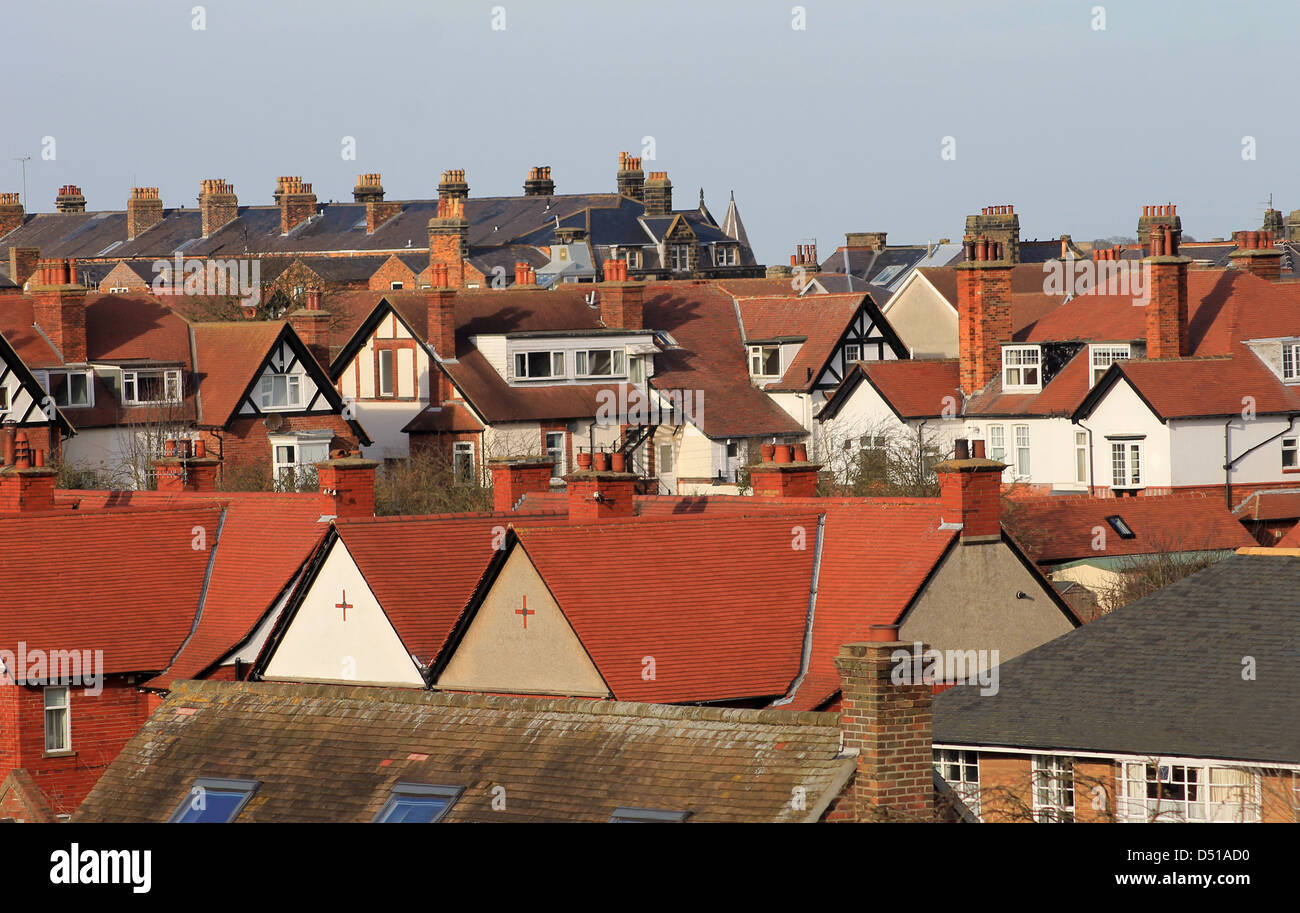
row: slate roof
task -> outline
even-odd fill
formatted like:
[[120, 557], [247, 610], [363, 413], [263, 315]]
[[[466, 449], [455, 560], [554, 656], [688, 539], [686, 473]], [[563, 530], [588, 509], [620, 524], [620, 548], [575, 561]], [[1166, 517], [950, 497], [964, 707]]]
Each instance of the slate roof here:
[[[851, 777], [857, 759], [841, 756], [836, 715], [663, 706], [577, 700], [546, 700], [337, 686], [203, 682], [189, 683], [172, 693], [128, 744], [77, 811], [74, 821], [163, 822], [184, 802], [196, 776], [257, 779], [262, 783], [239, 815], [238, 821], [365, 822], [374, 819], [397, 782], [417, 782], [465, 788], [443, 822], [606, 821], [621, 806], [686, 811], [691, 822], [818, 820]], [[509, 784], [506, 809], [493, 810], [494, 784]], [[790, 799], [796, 786], [806, 790], [806, 810], [795, 810]]]
[[[1077, 560], [1173, 552], [1229, 550], [1258, 544], [1227, 508], [1221, 496], [1199, 493], [1119, 499], [1081, 496], [1035, 496], [1013, 500], [1003, 512], [1003, 523], [1037, 564], [1053, 564]], [[1117, 515], [1135, 536], [1125, 539], [1107, 520]], [[1105, 550], [1095, 548], [1098, 528], [1105, 533]]]
[[[1295, 594], [1300, 584], [1300, 557], [1275, 554], [1237, 554], [1000, 665], [998, 693], [981, 697], [978, 688], [957, 686], [936, 696], [933, 704], [935, 744], [1025, 748], [1068, 754], [1069, 750], [1300, 764], [1300, 727], [1295, 726], [1295, 701], [1300, 689], [1300, 615], [1295, 608]], [[1253, 657], [1261, 680], [1243, 678], [1243, 657]]]

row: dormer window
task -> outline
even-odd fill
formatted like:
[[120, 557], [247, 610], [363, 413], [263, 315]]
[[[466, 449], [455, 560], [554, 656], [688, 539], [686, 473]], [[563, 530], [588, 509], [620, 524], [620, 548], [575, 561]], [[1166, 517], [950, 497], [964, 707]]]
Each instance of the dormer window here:
[[181, 401], [181, 371], [177, 369], [144, 370], [124, 371], [122, 375], [122, 402], [127, 405], [148, 405], [170, 403], [177, 403]]
[[1017, 389], [1021, 391], [1041, 389], [1041, 379], [1040, 370], [1041, 352], [1038, 346], [1003, 347], [1003, 390]]
[[626, 359], [624, 351], [617, 349], [580, 350], [575, 354], [576, 372], [579, 377], [599, 377], [622, 376], [626, 373], [625, 363]]
[[675, 272], [683, 272], [690, 270], [689, 261], [689, 255], [690, 249], [689, 245], [681, 244], [670, 245], [669, 249], [671, 270]]
[[720, 245], [715, 248], [715, 265], [720, 266], [733, 266], [738, 264], [738, 251], [736, 247], [732, 245]]
[[61, 408], [84, 407], [94, 406], [91, 384], [92, 373], [88, 370], [75, 371], [51, 371], [38, 373], [37, 378], [53, 400], [55, 405]]
[[528, 379], [564, 377], [564, 352], [539, 351], [515, 353], [515, 377], [521, 379]]
[[1109, 367], [1114, 362], [1131, 358], [1131, 347], [1126, 344], [1123, 345], [1094, 345], [1090, 347], [1091, 371], [1091, 382], [1090, 386], [1094, 386], [1101, 378]]
[[1292, 342], [1282, 343], [1282, 373], [1284, 382], [1300, 382], [1300, 343]]
[[780, 347], [775, 345], [769, 346], [756, 345], [749, 347], [750, 369], [750, 374], [759, 377], [781, 377], [780, 360]]
[[301, 407], [301, 378], [294, 374], [268, 374], [261, 379], [260, 388], [261, 409], [266, 410], [283, 410]]
[[625, 249], [617, 252], [616, 258], [625, 260], [629, 269], [639, 269], [641, 266], [641, 251], [638, 249]]

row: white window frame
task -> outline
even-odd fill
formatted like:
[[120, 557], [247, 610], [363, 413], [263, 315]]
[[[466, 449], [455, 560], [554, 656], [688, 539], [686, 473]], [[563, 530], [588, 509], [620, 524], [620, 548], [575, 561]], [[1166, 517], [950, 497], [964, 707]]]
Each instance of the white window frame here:
[[862, 360], [862, 348], [861, 344], [853, 343], [845, 344], [844, 352], [845, 365]]
[[1074, 822], [1076, 796], [1074, 762], [1072, 757], [1053, 755], [1034, 755], [1032, 759], [1032, 779], [1031, 786], [1034, 822], [1045, 823]]
[[1031, 443], [1030, 426], [1026, 424], [1017, 424], [1012, 426], [1013, 441], [1015, 452], [1015, 464], [1014, 471], [1017, 477], [1028, 478], [1031, 474]]
[[[749, 365], [751, 375], [755, 377], [765, 377], [778, 378], [782, 376], [781, 364], [782, 360], [780, 345], [749, 345]], [[763, 366], [767, 360], [763, 355], [764, 350], [774, 350], [776, 354], [776, 373], [763, 373]]]
[[616, 251], [615, 255], [615, 259], [622, 259], [626, 261], [629, 269], [641, 268], [641, 250], [638, 248], [624, 248]]
[[[302, 392], [302, 376], [295, 373], [267, 373], [262, 376], [259, 386], [259, 400], [261, 411], [289, 411], [302, 408], [303, 397]], [[285, 387], [285, 405], [275, 405], [275, 389], [277, 380], [283, 380]]]
[[127, 287], [112, 287], [108, 289], [108, 294], [122, 294], [127, 293], [131, 290]]
[[[48, 686], [43, 689], [43, 719], [45, 754], [71, 752], [70, 701], [71, 687], [65, 686]], [[62, 715], [54, 717], [59, 721], [57, 735], [58, 745], [51, 746], [51, 736], [54, 732], [51, 727], [51, 714]], [[51, 697], [57, 698], [55, 703], [51, 703]], [[57, 700], [61, 695], [61, 703]]]
[[1281, 465], [1283, 469], [1295, 469], [1300, 468], [1300, 437], [1293, 436], [1281, 438]]
[[[466, 484], [477, 480], [474, 450], [474, 446], [471, 441], [453, 442], [453, 479], [458, 484]], [[462, 473], [462, 463], [468, 460], [468, 471]]]
[[630, 356], [627, 360], [629, 382], [637, 384], [642, 383], [645, 379], [646, 356]]
[[404, 290], [404, 282], [399, 280], [390, 281], [390, 290]]
[[1091, 376], [1090, 387], [1094, 386], [1114, 362], [1131, 359], [1131, 346], [1127, 344], [1106, 344], [1104, 345], [1090, 345], [1089, 350]]
[[[1255, 822], [1262, 820], [1262, 796], [1260, 771], [1253, 768], [1185, 758], [1129, 759], [1119, 760], [1117, 775], [1120, 792], [1117, 817], [1122, 821], [1133, 823], [1210, 823], [1218, 821]], [[1182, 799], [1166, 796], [1152, 797], [1148, 794], [1157, 783], [1182, 790]], [[1217, 775], [1230, 774], [1246, 782], [1231, 783], [1215, 782]]]
[[[181, 369], [137, 369], [135, 370], [124, 370], [122, 374], [122, 396], [124, 405], [153, 405], [174, 404], [182, 402], [181, 382], [182, 374]], [[139, 380], [141, 375], [159, 375], [163, 376], [164, 398], [159, 400], [140, 400], [139, 395]]]
[[[1004, 391], [1034, 391], [1041, 390], [1041, 370], [1042, 354], [1040, 346], [1004, 346], [1002, 350], [1002, 363], [1003, 367], [1002, 386]], [[1032, 354], [1032, 360], [1027, 360], [1024, 356]], [[1031, 371], [1033, 380], [1026, 381], [1026, 377], [1030, 376]]]
[[1075, 445], [1075, 466], [1076, 484], [1088, 486], [1089, 478], [1090, 449], [1088, 445], [1088, 432], [1076, 431], [1074, 435]]
[[[935, 748], [933, 752], [933, 762], [935, 771], [952, 789], [962, 800], [966, 806], [978, 819], [981, 815], [978, 752], [972, 750]], [[969, 778], [973, 770], [974, 779]]]
[[[580, 378], [595, 377], [623, 377], [627, 375], [627, 361], [626, 352], [618, 347], [608, 349], [586, 349], [575, 351], [575, 376]], [[591, 371], [590, 368], [594, 360], [593, 356], [597, 356], [603, 353], [609, 353], [610, 370], [604, 373]]]
[[[566, 474], [566, 434], [562, 431], [547, 431], [544, 438], [545, 451], [552, 459], [552, 479], [563, 478]], [[558, 443], [552, 442], [558, 437]]]
[[[1111, 483], [1110, 487], [1114, 490], [1137, 490], [1145, 487], [1145, 455], [1142, 440], [1109, 440], [1110, 446]], [[1122, 470], [1122, 478], [1116, 479], [1116, 470]], [[1134, 478], [1134, 466], [1136, 462], [1136, 478]]]
[[1006, 437], [1005, 425], [991, 424], [987, 428], [987, 458], [1010, 466], [1010, 462], [1007, 458]]
[[[565, 370], [565, 355], [563, 351], [529, 350], [514, 352], [514, 378], [525, 380], [540, 379], [553, 379], [566, 377]], [[529, 373], [528, 364], [531, 356], [549, 354], [550, 373], [533, 375]]]
[[715, 265], [720, 266], [731, 266], [738, 265], [738, 250], [735, 245], [727, 244], [720, 244], [715, 247], [714, 256]]
[[670, 270], [674, 272], [684, 272], [689, 271], [690, 267], [689, 265], [690, 259], [689, 255], [690, 245], [688, 244], [675, 243], [669, 245]]
[[[92, 408], [94, 404], [94, 388], [93, 371], [89, 369], [81, 370], [51, 370], [35, 372], [35, 376], [54, 404], [60, 408]], [[74, 375], [83, 375], [86, 379], [86, 389], [87, 401], [83, 403], [74, 403], [69, 399], [69, 403], [60, 403], [50, 387], [50, 380], [55, 375], [61, 375], [70, 378]], [[66, 391], [71, 391], [70, 379], [65, 386]]]
[[[287, 484], [291, 474], [294, 487], [300, 486], [310, 479], [315, 470], [315, 463], [329, 459], [329, 446], [332, 439], [332, 432], [322, 431], [283, 435], [269, 435], [268, 439], [272, 451], [271, 455], [274, 481], [277, 486]], [[293, 447], [293, 459], [289, 461], [280, 460], [280, 451], [281, 447]], [[311, 448], [315, 453], [313, 457], [304, 458], [304, 447]]]
[[[396, 350], [391, 348], [381, 348], [376, 350], [378, 378], [377, 385], [377, 393], [379, 397], [395, 397], [397, 386], [397, 367]], [[389, 385], [387, 389], [384, 388], [384, 359], [387, 355], [389, 362]]]
[[1300, 342], [1283, 342], [1281, 348], [1282, 379], [1286, 382], [1291, 383], [1300, 382]]

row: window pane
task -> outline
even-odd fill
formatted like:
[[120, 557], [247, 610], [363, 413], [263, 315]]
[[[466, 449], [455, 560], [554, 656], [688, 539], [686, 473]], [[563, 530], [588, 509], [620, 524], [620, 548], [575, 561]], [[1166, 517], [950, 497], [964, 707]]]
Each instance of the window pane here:
[[769, 376], [776, 376], [780, 374], [779, 366], [780, 362], [780, 351], [778, 347], [768, 347], [763, 350], [763, 374]]
[[378, 820], [384, 823], [431, 823], [449, 806], [449, 800], [443, 797], [400, 795], [391, 798], [385, 811]]
[[241, 791], [200, 788], [202, 792], [189, 801], [187, 808], [182, 815], [174, 820], [179, 823], [226, 823], [230, 822], [236, 810], [248, 793]]
[[381, 395], [392, 395], [394, 387], [394, 352], [390, 350], [381, 350], [379, 354], [380, 390]]

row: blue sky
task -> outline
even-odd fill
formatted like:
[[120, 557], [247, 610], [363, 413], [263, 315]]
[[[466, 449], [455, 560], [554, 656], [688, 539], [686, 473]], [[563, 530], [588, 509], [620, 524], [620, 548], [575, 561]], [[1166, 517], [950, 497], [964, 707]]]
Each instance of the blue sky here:
[[[654, 4], [571, 0], [280, 2], [213, 0], [202, 4], [206, 28], [194, 30], [194, 1], [51, 2], [7, 7], [3, 69], [9, 104], [0, 138], [1, 191], [22, 189], [17, 156], [27, 155], [29, 210], [49, 211], [61, 183], [81, 185], [91, 208], [122, 208], [133, 184], [158, 185], [166, 205], [194, 205], [201, 178], [228, 178], [244, 203], [269, 203], [277, 174], [302, 175], [322, 199], [348, 199], [358, 172], [380, 171], [390, 198], [432, 197], [442, 169], [464, 167], [473, 195], [518, 193], [531, 165], [550, 164], [559, 192], [613, 190], [618, 151], [637, 152], [651, 135], [656, 154], [645, 170], [668, 170], [678, 206], [694, 203], [700, 187], [719, 218], [733, 189], [760, 261], [785, 263], [795, 244], [814, 238], [825, 255], [850, 231], [887, 230], [891, 243], [961, 237], [964, 216], [988, 204], [1013, 203], [1025, 238], [1133, 234], [1142, 204], [1176, 202], [1187, 233], [1202, 239], [1259, 226], [1268, 194], [1283, 212], [1300, 207], [1300, 189], [1293, 178], [1298, 126], [1285, 85], [1288, 39], [1300, 31], [1300, 4], [1249, 2], [880, 2], [663, 0]], [[945, 136], [956, 140], [956, 160], [940, 158]], [[343, 137], [356, 138], [356, 160], [342, 158]], [[505, 30], [493, 30], [494, 6], [505, 9]], [[55, 160], [41, 158], [46, 136], [55, 138]], [[1105, 30], [1093, 29], [1095, 6], [1105, 7]], [[795, 6], [804, 8], [806, 29], [792, 29]], [[1246, 135], [1255, 139], [1255, 159], [1241, 157]]]

